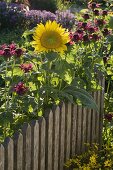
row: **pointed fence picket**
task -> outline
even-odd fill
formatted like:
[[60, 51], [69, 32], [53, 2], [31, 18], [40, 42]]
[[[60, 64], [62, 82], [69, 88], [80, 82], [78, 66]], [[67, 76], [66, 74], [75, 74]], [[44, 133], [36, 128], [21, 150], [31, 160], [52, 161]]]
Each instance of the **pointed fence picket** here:
[[[76, 153], [79, 154], [85, 151], [88, 147], [83, 144], [88, 143], [97, 142], [101, 145], [102, 133], [102, 124], [103, 110], [104, 94], [104, 90], [93, 93], [93, 97], [97, 104], [99, 109], [99, 114], [94, 110], [85, 108], [69, 103], [63, 103], [50, 111], [45, 113], [44, 117], [42, 117], [35, 121], [32, 121], [29, 125], [28, 123], [24, 123], [21, 133], [16, 133], [13, 138], [6, 138], [5, 142], [0, 145], [0, 170], [63, 170], [64, 164], [65, 161], [75, 155]], [[104, 87], [104, 80], [99, 83]]]

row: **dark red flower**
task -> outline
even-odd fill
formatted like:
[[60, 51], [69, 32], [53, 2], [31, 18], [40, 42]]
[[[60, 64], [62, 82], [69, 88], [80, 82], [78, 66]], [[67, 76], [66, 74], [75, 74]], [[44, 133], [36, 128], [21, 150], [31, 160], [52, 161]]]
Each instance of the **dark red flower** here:
[[10, 48], [5, 48], [3, 54], [4, 57], [10, 58], [12, 55]]
[[83, 34], [80, 34], [75, 32], [73, 35], [73, 40], [74, 42], [78, 42], [78, 41], [82, 40], [83, 36]]
[[85, 42], [89, 42], [90, 40], [88, 35], [84, 35], [83, 38], [84, 43]]
[[95, 23], [97, 26], [101, 26], [101, 27], [105, 25], [103, 24], [107, 24], [105, 23], [107, 22], [102, 19], [97, 19], [96, 18]]
[[87, 13], [83, 15], [83, 18], [87, 20], [88, 19], [90, 18], [89, 13], [88, 15]]
[[105, 16], [109, 13], [108, 12], [107, 10], [103, 10], [102, 13], [103, 16]]
[[86, 30], [90, 25], [90, 23], [88, 22], [80, 22], [82, 21], [78, 22], [78, 29], [82, 29]]
[[20, 48], [19, 48], [15, 50], [15, 54], [18, 58], [19, 57], [23, 54], [23, 50]]
[[69, 34], [70, 39], [72, 40], [73, 36], [73, 33], [71, 31]]
[[90, 34], [90, 39], [94, 41], [96, 41], [100, 39], [100, 36], [96, 34], [92, 34], [91, 36]]
[[90, 33], [94, 33], [94, 32], [99, 30], [97, 29], [99, 28], [95, 27], [92, 26], [88, 28], [88, 32]]
[[0, 46], [0, 50], [1, 48], [2, 50], [8, 47], [6, 44], [4, 44]]
[[0, 56], [2, 56], [4, 52], [4, 50], [0, 50]]
[[19, 95], [23, 95], [28, 91], [28, 87], [25, 86], [23, 82], [19, 82], [16, 86], [15, 84], [13, 91], [17, 93]]
[[100, 4], [93, 2], [91, 3], [90, 1], [88, 4], [88, 8], [92, 9], [93, 11], [95, 8], [99, 8], [100, 6]]
[[102, 32], [104, 36], [106, 36], [110, 34], [110, 31], [106, 28], [104, 28], [104, 30]]
[[109, 113], [107, 115], [106, 113], [104, 118], [109, 122], [113, 121], [112, 120], [113, 115]]
[[95, 16], [99, 16], [100, 12], [99, 14], [99, 10], [95, 9], [93, 12]]
[[26, 73], [33, 69], [33, 65], [30, 63], [23, 63], [25, 64], [21, 64], [20, 67], [25, 73]]
[[13, 43], [8, 46], [11, 50], [15, 50], [17, 46], [15, 45], [17, 44]]
[[71, 32], [69, 33], [70, 41], [65, 45], [69, 46], [74, 44], [73, 37], [73, 33]]
[[76, 32], [80, 34], [83, 34], [83, 30], [79, 29], [76, 31]]

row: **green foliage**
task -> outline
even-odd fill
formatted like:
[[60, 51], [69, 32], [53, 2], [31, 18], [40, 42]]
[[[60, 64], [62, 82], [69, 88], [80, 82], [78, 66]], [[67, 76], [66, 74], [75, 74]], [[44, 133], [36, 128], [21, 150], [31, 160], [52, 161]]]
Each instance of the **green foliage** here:
[[57, 4], [56, 0], [54, 0], [44, 1], [40, 3], [40, 1], [35, 1], [37, 0], [33, 1], [32, 1], [30, 5], [31, 5], [32, 9], [45, 10], [49, 11], [54, 12], [57, 10]]
[[0, 31], [1, 36], [0, 40], [0, 44], [9, 44], [13, 42], [18, 43], [21, 47], [24, 42], [23, 38], [22, 40], [22, 35], [24, 31], [21, 29], [13, 29], [12, 31], [7, 29], [4, 29]]
[[87, 149], [89, 150], [84, 153], [78, 156], [77, 154], [74, 158], [73, 158], [67, 161], [65, 165], [65, 169], [68, 170], [76, 170], [74, 169], [79, 170], [77, 169], [86, 170], [101, 170], [105, 169], [108, 170], [112, 170], [113, 164], [113, 146], [103, 145], [100, 150], [100, 148], [99, 145], [94, 143], [95, 144], [91, 144], [93, 145], [91, 146], [87, 144]]

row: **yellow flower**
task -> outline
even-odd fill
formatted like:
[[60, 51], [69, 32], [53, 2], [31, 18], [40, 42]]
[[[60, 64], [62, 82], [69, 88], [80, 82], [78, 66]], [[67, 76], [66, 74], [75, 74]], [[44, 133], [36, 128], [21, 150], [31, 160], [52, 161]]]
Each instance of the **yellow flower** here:
[[86, 165], [82, 167], [82, 170], [90, 170], [92, 169], [88, 166], [90, 165]]
[[94, 154], [90, 157], [90, 164], [92, 165], [96, 165], [97, 161], [96, 160], [97, 156], [98, 155]]
[[41, 22], [39, 25], [38, 24], [34, 32], [33, 37], [34, 41], [31, 43], [33, 47], [34, 47], [36, 52], [46, 52], [53, 51], [62, 53], [63, 52], [67, 50], [66, 42], [67, 43], [68, 43], [70, 39], [69, 36], [69, 32], [65, 32], [67, 31], [61, 26], [55, 21], [51, 22], [53, 21], [47, 21], [45, 25], [44, 26]]
[[106, 160], [104, 163], [104, 167], [111, 167], [112, 165], [112, 161], [110, 160]]

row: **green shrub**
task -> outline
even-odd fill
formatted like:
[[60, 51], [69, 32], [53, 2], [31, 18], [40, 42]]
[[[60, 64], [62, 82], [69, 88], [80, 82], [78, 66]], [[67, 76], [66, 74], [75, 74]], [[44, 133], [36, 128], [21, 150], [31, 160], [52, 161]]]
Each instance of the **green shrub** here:
[[39, 1], [34, 0], [36, 1], [31, 1], [30, 6], [31, 9], [34, 9], [45, 10], [49, 11], [54, 12], [57, 10], [57, 4], [56, 0], [47, 0], [49, 1], [46, 0], [41, 2]]

